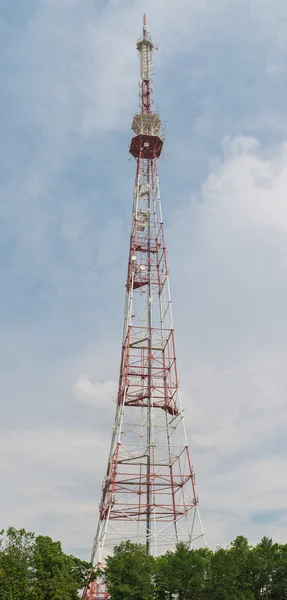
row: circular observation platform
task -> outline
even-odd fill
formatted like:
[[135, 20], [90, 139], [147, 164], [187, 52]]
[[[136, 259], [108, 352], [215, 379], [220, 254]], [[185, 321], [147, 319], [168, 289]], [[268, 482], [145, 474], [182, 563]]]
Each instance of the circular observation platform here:
[[141, 158], [148, 159], [159, 158], [162, 150], [163, 144], [163, 140], [158, 136], [151, 135], [145, 134], [140, 134], [132, 138], [129, 151], [136, 158]]
[[129, 151], [135, 158], [139, 158], [139, 157], [147, 159], [158, 158], [161, 153], [164, 141], [160, 134], [161, 121], [159, 116], [155, 114], [136, 114], [133, 119], [132, 125], [132, 129], [136, 135], [132, 138]]

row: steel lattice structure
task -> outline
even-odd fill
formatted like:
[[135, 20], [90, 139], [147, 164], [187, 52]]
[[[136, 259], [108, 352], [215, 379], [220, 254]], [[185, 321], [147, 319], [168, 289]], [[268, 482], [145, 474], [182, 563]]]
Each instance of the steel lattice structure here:
[[[112, 553], [113, 547], [125, 539], [145, 544], [148, 553], [157, 554], [174, 547], [178, 541], [185, 540], [194, 545], [206, 545], [199, 513], [194, 474], [189, 452], [179, 391], [168, 269], [157, 167], [157, 161], [162, 151], [164, 136], [161, 132], [161, 118], [151, 110], [151, 64], [154, 45], [148, 34], [144, 17], [143, 36], [137, 43], [141, 65], [141, 113], [135, 115], [132, 124], [134, 135], [129, 148], [136, 161], [136, 175], [134, 189], [132, 222], [129, 253], [122, 352], [116, 412], [106, 473], [103, 483], [98, 524], [91, 559], [94, 566], [102, 564], [106, 555]], [[97, 580], [84, 590], [83, 597], [92, 600], [107, 597], [103, 580]]]

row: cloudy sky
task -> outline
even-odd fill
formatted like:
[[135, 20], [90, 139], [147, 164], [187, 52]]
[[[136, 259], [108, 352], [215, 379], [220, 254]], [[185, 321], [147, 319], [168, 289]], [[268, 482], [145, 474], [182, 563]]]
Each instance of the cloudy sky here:
[[0, 150], [0, 268], [1, 272], [0, 311], [1, 342], [0, 349], [0, 426], [1, 528], [11, 524], [60, 538], [66, 550], [88, 558], [96, 525], [97, 507], [115, 406], [114, 399], [119, 366], [129, 228], [135, 165], [128, 155], [131, 119], [138, 106], [138, 60], [135, 48], [144, 9], [148, 16], [148, 27], [160, 48], [155, 58], [154, 98], [169, 132], [159, 168], [169, 256], [181, 388], [204, 526], [210, 546], [225, 545], [238, 534], [245, 534], [253, 544], [265, 534], [284, 542], [287, 523], [287, 404], [286, 342], [287, 330], [287, 3], [279, 0], [75, 0], [0, 0], [1, 145]]

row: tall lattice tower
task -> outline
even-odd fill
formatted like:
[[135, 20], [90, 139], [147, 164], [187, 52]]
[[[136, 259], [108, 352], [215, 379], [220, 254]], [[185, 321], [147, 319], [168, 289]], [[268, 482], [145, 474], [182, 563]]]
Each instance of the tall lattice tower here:
[[[144, 17], [143, 34], [137, 45], [141, 68], [141, 113], [134, 116], [132, 124], [133, 135], [130, 146], [130, 152], [136, 161], [136, 175], [134, 188], [132, 220], [126, 289], [126, 296], [122, 350], [116, 412], [106, 473], [103, 483], [98, 525], [91, 557], [94, 565], [101, 564], [107, 554], [112, 553], [113, 547], [125, 539], [145, 544], [148, 553], [157, 554], [175, 546], [178, 541], [185, 540], [194, 545], [205, 545], [205, 539], [199, 514], [194, 475], [185, 431], [183, 410], [180, 401], [167, 260], [157, 168], [157, 160], [161, 155], [164, 139], [159, 115], [152, 112], [151, 103], [151, 74], [152, 54], [155, 46], [148, 34]], [[83, 597], [92, 600], [106, 597], [103, 580], [98, 580], [84, 590]]]

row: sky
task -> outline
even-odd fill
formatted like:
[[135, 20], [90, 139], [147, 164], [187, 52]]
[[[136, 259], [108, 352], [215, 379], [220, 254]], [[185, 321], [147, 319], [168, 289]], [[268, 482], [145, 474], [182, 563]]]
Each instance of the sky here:
[[170, 272], [181, 392], [205, 533], [210, 547], [225, 545], [242, 533], [254, 544], [265, 534], [284, 543], [287, 524], [287, 374], [286, 370], [287, 302], [287, 4], [281, 0], [37, 0], [0, 0], [1, 145], [0, 150], [0, 426], [1, 528], [13, 525], [60, 539], [66, 551], [88, 559], [96, 526], [98, 505], [113, 421], [120, 354], [135, 162], [128, 155], [132, 118], [138, 107], [139, 63], [134, 43], [141, 32], [143, 11], [147, 12], [148, 28], [160, 48], [154, 58], [154, 101], [168, 132], [159, 168]]

